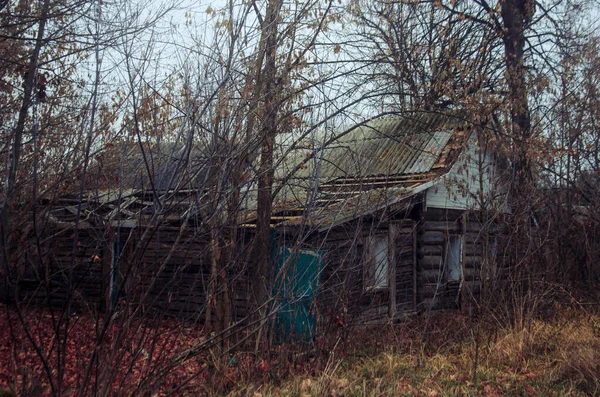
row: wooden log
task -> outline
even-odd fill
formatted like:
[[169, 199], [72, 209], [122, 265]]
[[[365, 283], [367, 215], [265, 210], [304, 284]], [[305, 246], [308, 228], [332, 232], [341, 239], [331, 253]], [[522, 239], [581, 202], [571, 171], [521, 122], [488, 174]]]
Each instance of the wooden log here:
[[420, 287], [419, 292], [422, 300], [429, 299], [434, 296], [440, 297], [447, 294], [446, 284], [440, 284], [439, 288], [436, 284], [422, 284]]
[[441, 271], [438, 268], [437, 270], [431, 269], [424, 269], [419, 272], [419, 279], [422, 284], [426, 284], [435, 283], [439, 280], [443, 281], [444, 279], [443, 275], [440, 276]]
[[464, 236], [466, 244], [467, 243], [481, 244], [482, 240], [482, 237], [479, 232], [471, 232], [467, 231]]
[[444, 252], [444, 248], [443, 245], [423, 245], [419, 247], [419, 252], [421, 256], [440, 256]]
[[465, 281], [463, 285], [464, 292], [468, 292], [468, 294], [472, 294], [476, 296], [480, 294], [482, 288], [482, 284], [480, 280], [473, 280], [469, 281]]
[[424, 233], [429, 231], [450, 232], [455, 233], [460, 231], [460, 226], [456, 222], [452, 222], [438, 221], [429, 220], [422, 223], [422, 229]]
[[480, 274], [479, 269], [471, 268], [465, 268], [464, 271], [464, 278], [465, 282], [469, 282], [474, 280], [478, 280], [480, 278]]
[[446, 238], [445, 233], [437, 231], [427, 231], [425, 232], [419, 236], [419, 241], [421, 244], [428, 245], [444, 244], [446, 240]]
[[421, 257], [418, 262], [421, 269], [438, 269], [443, 266], [443, 257], [440, 255], [427, 255]]
[[437, 208], [428, 208], [427, 211], [423, 212], [422, 215], [427, 220], [431, 219], [433, 220], [437, 220], [441, 219], [449, 221], [455, 221], [465, 212], [462, 210], [447, 209]]
[[484, 259], [480, 256], [466, 256], [465, 259], [465, 265], [471, 267], [479, 266], [482, 264], [483, 260]]
[[464, 247], [464, 252], [466, 256], [481, 256], [482, 252], [482, 246], [478, 244], [465, 244]]
[[397, 251], [397, 258], [400, 259], [406, 259], [410, 261], [412, 260], [413, 251], [412, 246], [408, 247], [400, 247]]

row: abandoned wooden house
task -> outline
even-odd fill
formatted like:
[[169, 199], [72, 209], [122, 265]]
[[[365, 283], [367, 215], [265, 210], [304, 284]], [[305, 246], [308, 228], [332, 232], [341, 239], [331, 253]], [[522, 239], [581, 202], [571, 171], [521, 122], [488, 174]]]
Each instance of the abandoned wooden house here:
[[[394, 321], [409, 313], [432, 308], [457, 307], [478, 295], [484, 246], [494, 239], [477, 214], [491, 200], [494, 165], [492, 156], [478, 148], [478, 132], [468, 121], [433, 113], [412, 113], [355, 126], [335, 136], [320, 135], [291, 145], [283, 143], [276, 173], [276, 193], [272, 218], [274, 270], [273, 307], [281, 321], [295, 322], [295, 332], [311, 333], [317, 317], [341, 316], [346, 322], [359, 323]], [[19, 278], [22, 297], [59, 301], [69, 293], [83, 304], [101, 306], [116, 304], [118, 299], [139, 299], [142, 295], [146, 306], [189, 317], [203, 318], [207, 302], [211, 266], [205, 188], [194, 186], [191, 178], [174, 190], [134, 188], [88, 192], [81, 207], [79, 195], [65, 196], [55, 201], [45, 214], [44, 248], [27, 250], [20, 260], [32, 264], [40, 262], [37, 253], [46, 252], [45, 269], [28, 266]], [[240, 256], [244, 263], [227, 269], [232, 320], [241, 320], [248, 314], [251, 266], [243, 247], [248, 247], [255, 229], [256, 199], [251, 183], [242, 193], [244, 206], [239, 215]], [[169, 207], [167, 213], [156, 210]]]
[[206, 287], [210, 267], [208, 253], [209, 237], [204, 223], [206, 219], [205, 188], [201, 183], [206, 177], [206, 157], [193, 152], [194, 162], [182, 161], [181, 148], [172, 148], [165, 145], [161, 151], [147, 146], [144, 159], [137, 149], [122, 151], [119, 147], [99, 160], [99, 167], [87, 178], [102, 181], [96, 189], [62, 195], [42, 204], [35, 232], [30, 221], [25, 220], [19, 237], [13, 238], [27, 248], [15, 251], [14, 260], [17, 265], [17, 299], [37, 305], [63, 305], [68, 299], [77, 306], [105, 309], [124, 299], [133, 302], [140, 302], [144, 309], [160, 310], [190, 318], [203, 317], [202, 307], [206, 304]]
[[275, 201], [271, 226], [275, 229], [276, 265], [283, 285], [279, 302], [285, 318], [295, 323], [295, 331], [308, 333], [302, 324], [314, 324], [315, 315], [298, 319], [298, 313], [311, 313], [310, 304], [315, 299], [320, 317], [334, 316], [355, 324], [395, 321], [410, 313], [436, 308], [457, 308], [472, 301], [479, 293], [483, 268], [484, 242], [489, 247], [494, 244], [494, 228], [481, 222], [480, 210], [498, 203], [492, 187], [496, 171], [493, 157], [478, 146], [478, 131], [468, 121], [433, 113], [415, 113], [376, 121], [355, 127], [332, 138], [319, 136], [317, 141], [328, 142], [315, 151], [313, 141], [302, 147], [298, 144], [282, 156], [283, 160], [277, 171], [277, 179], [284, 182]]
[[[377, 120], [342, 133], [333, 138], [319, 136], [318, 141], [329, 143], [314, 151], [312, 142], [302, 147], [298, 145], [286, 153], [276, 177], [284, 182], [274, 205], [272, 225], [276, 232], [277, 268], [287, 270], [283, 277], [291, 286], [282, 288], [281, 307], [288, 310], [287, 317], [299, 312], [309, 312], [310, 294], [316, 298], [318, 313], [324, 317], [333, 315], [350, 323], [364, 323], [394, 321], [409, 313], [436, 308], [456, 308], [471, 302], [480, 292], [485, 243], [489, 247], [495, 244], [494, 227], [481, 222], [480, 210], [499, 203], [492, 186], [496, 172], [493, 156], [479, 148], [477, 130], [467, 121], [437, 114], [416, 113], [388, 119]], [[314, 317], [303, 320], [309, 324], [315, 321]], [[306, 332], [298, 324], [296, 332]]]

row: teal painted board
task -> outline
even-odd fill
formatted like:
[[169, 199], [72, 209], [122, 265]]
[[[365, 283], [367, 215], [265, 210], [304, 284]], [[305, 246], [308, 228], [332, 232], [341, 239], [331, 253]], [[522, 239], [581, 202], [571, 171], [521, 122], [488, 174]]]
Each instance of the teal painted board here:
[[283, 246], [277, 250], [274, 256], [276, 262], [275, 271], [275, 280], [273, 293], [276, 298], [277, 310], [275, 321], [275, 329], [276, 339], [281, 342], [309, 341], [313, 339], [316, 324], [315, 299], [319, 284], [319, 278], [322, 266], [324, 252], [310, 249], [301, 249]]

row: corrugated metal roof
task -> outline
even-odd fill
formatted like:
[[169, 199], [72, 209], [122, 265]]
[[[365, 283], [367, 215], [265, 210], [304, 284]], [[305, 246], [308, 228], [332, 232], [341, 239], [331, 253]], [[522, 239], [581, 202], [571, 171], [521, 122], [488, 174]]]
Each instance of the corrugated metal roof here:
[[[361, 178], [374, 176], [403, 175], [424, 173], [429, 172], [438, 159], [449, 140], [456, 125], [456, 121], [442, 115], [422, 112], [409, 114], [392, 118], [376, 120], [351, 130], [338, 133], [338, 137], [330, 138], [331, 143], [320, 148], [314, 160], [310, 161], [295, 174], [296, 178], [311, 178], [318, 174], [322, 181], [329, 181], [336, 178]], [[300, 149], [287, 154], [277, 172], [278, 176], [283, 176], [304, 159], [309, 151]]]
[[[418, 112], [375, 121], [337, 133], [337, 136], [317, 136], [303, 148], [286, 151], [284, 142], [279, 149], [283, 156], [275, 172], [276, 181], [287, 180], [274, 201], [274, 212], [303, 213], [275, 223], [292, 225], [304, 222], [317, 227], [326, 227], [405, 199], [424, 189], [450, 168], [451, 164], [446, 164], [449, 151], [458, 141], [454, 136], [465, 137], [463, 133], [457, 134], [458, 119], [436, 113]], [[252, 213], [256, 206], [256, 189], [250, 188], [246, 197], [247, 208]], [[246, 213], [245, 221], [250, 221], [254, 216]], [[290, 177], [299, 164], [303, 165]]]

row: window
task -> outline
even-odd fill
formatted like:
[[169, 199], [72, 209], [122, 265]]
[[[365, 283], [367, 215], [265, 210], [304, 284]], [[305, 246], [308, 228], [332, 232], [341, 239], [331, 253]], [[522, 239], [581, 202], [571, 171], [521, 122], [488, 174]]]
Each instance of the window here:
[[457, 235], [453, 235], [448, 237], [446, 250], [448, 270], [448, 281], [459, 281], [461, 277], [462, 273], [462, 243], [463, 239], [462, 236]]
[[498, 256], [498, 237], [496, 236], [491, 237], [492, 241], [491, 242], [491, 256], [492, 264], [497, 264]]
[[365, 290], [373, 290], [384, 289], [389, 286], [389, 279], [388, 240], [387, 235], [382, 235], [371, 238], [366, 248], [365, 273]]

